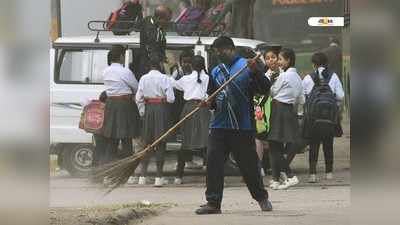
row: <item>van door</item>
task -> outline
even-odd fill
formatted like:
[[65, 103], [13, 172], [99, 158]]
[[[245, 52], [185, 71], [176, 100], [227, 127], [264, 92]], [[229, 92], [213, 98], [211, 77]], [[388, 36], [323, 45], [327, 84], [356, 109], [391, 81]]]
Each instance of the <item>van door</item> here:
[[50, 100], [51, 105], [50, 110], [50, 137], [51, 143], [88, 143], [92, 142], [92, 135], [80, 130], [78, 126], [81, 113], [83, 107], [89, 100], [96, 99], [104, 88], [102, 77], [102, 72], [107, 66], [107, 49], [97, 49], [59, 48], [53, 50], [53, 57], [54, 63], [51, 69]]

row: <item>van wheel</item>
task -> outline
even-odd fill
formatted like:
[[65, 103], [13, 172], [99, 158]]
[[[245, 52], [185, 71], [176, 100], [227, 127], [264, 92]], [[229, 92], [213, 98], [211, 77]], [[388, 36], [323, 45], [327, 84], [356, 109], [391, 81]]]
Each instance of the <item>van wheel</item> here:
[[88, 177], [92, 167], [93, 160], [93, 156], [94, 148], [92, 144], [74, 144], [65, 146], [63, 153], [63, 160], [65, 168], [73, 177]]

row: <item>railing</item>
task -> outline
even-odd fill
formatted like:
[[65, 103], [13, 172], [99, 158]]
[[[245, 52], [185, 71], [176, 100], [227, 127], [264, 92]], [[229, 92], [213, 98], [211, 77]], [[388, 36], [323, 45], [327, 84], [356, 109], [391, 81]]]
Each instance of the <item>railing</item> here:
[[[165, 28], [165, 32], [175, 32], [180, 35], [185, 36], [210, 36], [214, 37], [219, 36], [224, 34], [226, 26], [224, 23], [218, 23], [206, 28], [201, 28], [201, 23], [179, 23], [169, 22]], [[87, 25], [89, 30], [97, 33], [95, 40], [95, 42], [99, 42], [99, 34], [102, 32], [112, 32], [117, 35], [127, 35], [133, 32], [140, 32], [140, 23], [136, 22], [128, 21], [118, 21], [110, 30], [109, 25], [109, 21], [101, 20], [92, 20], [94, 21], [89, 21]]]

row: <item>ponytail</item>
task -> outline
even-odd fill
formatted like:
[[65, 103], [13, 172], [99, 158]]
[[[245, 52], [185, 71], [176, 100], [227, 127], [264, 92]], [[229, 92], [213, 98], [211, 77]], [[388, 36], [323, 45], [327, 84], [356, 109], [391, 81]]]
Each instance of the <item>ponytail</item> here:
[[205, 70], [205, 61], [203, 57], [199, 55], [197, 55], [193, 57], [192, 64], [193, 68], [197, 73], [197, 81], [200, 85], [202, 83], [201, 76], [201, 72]]

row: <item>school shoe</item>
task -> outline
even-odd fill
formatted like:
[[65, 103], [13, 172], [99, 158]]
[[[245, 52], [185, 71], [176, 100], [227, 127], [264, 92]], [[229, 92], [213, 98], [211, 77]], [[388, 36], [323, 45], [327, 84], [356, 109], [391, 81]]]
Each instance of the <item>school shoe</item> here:
[[138, 184], [141, 185], [146, 185], [146, 180], [147, 182], [146, 177], [142, 176], [141, 176], [139, 178]]
[[180, 178], [175, 178], [174, 180], [174, 184], [177, 185], [181, 185], [182, 183], [182, 179]]
[[274, 190], [278, 190], [278, 188], [280, 185], [280, 183], [276, 181], [273, 181], [270, 186], [270, 188]]
[[333, 174], [331, 173], [326, 173], [326, 179], [328, 180], [332, 180], [333, 178]]
[[212, 205], [208, 203], [207, 204], [201, 205], [200, 208], [197, 209], [196, 208], [195, 213], [199, 215], [214, 214], [221, 214], [221, 210], [220, 207]]
[[138, 179], [140, 179], [136, 176], [130, 176], [127, 182], [127, 184], [137, 184], [138, 183]]
[[310, 174], [309, 179], [309, 181], [307, 182], [312, 183], [316, 183], [317, 181], [316, 174]]
[[258, 202], [259, 205], [261, 209], [261, 211], [272, 211], [273, 207], [272, 208], [272, 204], [268, 199], [264, 199], [264, 200]]
[[164, 178], [160, 177], [156, 177], [155, 180], [154, 187], [163, 187], [161, 186], [165, 185], [165, 183]]
[[288, 182], [289, 187], [297, 185], [299, 182], [298, 178], [296, 177], [298, 176], [293, 176], [292, 178], [288, 178], [287, 180], [287, 184]]
[[289, 188], [290, 187], [289, 180], [287, 180], [283, 182], [277, 187], [277, 190], [285, 190]]

